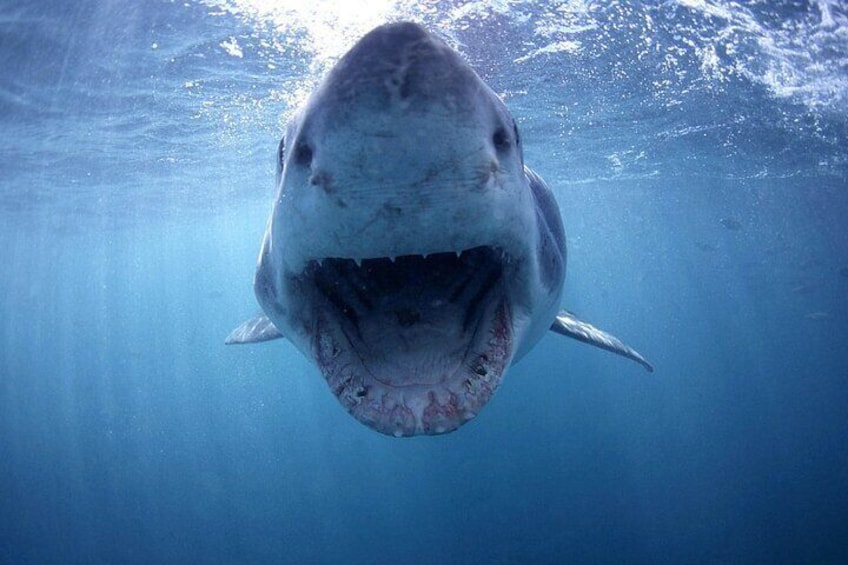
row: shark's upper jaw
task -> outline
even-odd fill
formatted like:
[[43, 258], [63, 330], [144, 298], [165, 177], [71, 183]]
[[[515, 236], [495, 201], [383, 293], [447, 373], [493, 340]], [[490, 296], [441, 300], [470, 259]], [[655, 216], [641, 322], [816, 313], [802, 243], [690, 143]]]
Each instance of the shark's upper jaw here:
[[505, 288], [505, 279], [513, 267], [511, 258], [496, 247], [483, 246], [459, 252], [366, 259], [360, 262], [335, 257], [311, 261], [305, 270], [291, 279], [309, 305], [306, 325], [310, 327], [312, 355], [335, 395], [352, 415], [373, 429], [394, 436], [449, 433], [475, 416], [495, 391], [514, 354], [511, 304]]

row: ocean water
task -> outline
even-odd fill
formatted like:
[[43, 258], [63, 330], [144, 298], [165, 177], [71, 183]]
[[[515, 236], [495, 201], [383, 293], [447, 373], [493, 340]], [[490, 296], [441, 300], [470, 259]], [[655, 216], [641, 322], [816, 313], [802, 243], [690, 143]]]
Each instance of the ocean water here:
[[[0, 2], [0, 563], [843, 563], [848, 561], [848, 64], [848, 7], [837, 0], [609, 2], [443, 2], [374, 1], [364, 5], [250, 0]], [[548, 180], [559, 201], [570, 245], [564, 305], [631, 343], [655, 364], [656, 371], [552, 334], [509, 372], [495, 397], [476, 419], [448, 436], [393, 439], [369, 430], [344, 413], [315, 368], [285, 342], [225, 348], [223, 337], [257, 308], [252, 292], [253, 267], [273, 195], [275, 149], [285, 121], [338, 56], [371, 27], [397, 19], [414, 19], [448, 39], [507, 102], [522, 129], [526, 162]]]

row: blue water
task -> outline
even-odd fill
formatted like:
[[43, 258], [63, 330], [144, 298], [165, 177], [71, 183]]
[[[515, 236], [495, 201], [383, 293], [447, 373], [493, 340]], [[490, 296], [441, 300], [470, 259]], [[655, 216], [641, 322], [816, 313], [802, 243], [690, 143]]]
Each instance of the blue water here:
[[[17, 2], [0, 2], [0, 563], [835, 563], [848, 561], [848, 62], [848, 9], [836, 0], [739, 3], [722, 0], [673, 0], [666, 2], [373, 2], [355, 9], [323, 2]], [[448, 436], [397, 440], [370, 431], [345, 413], [314, 368], [286, 342], [227, 348], [222, 343], [230, 329], [257, 310], [251, 286], [254, 263], [273, 194], [274, 153], [284, 122], [325, 70], [362, 34], [385, 20], [413, 18], [445, 36], [508, 103], [522, 129], [526, 161], [552, 184], [562, 208], [570, 249], [564, 306], [631, 342], [655, 364], [657, 372], [553, 334], [511, 370], [495, 398], [474, 421]]]

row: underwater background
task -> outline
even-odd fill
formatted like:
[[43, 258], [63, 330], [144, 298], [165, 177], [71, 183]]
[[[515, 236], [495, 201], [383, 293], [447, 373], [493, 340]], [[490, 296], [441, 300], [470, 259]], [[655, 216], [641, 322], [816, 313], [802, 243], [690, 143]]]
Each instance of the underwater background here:
[[[724, 0], [415, 2], [382, 0], [358, 4], [248, 0], [0, 2], [0, 563], [848, 563], [848, 34], [848, 5], [837, 0], [735, 1]], [[315, 368], [287, 342], [225, 348], [224, 336], [258, 309], [252, 291], [253, 268], [274, 193], [275, 150], [286, 120], [335, 60], [368, 29], [399, 18], [416, 20], [448, 40], [505, 100], [521, 127], [526, 162], [546, 179], [558, 198], [570, 243], [564, 306], [628, 341], [656, 366], [654, 374], [620, 358], [551, 333], [512, 369], [494, 398], [475, 420], [447, 436], [398, 439], [381, 436], [346, 415]]]

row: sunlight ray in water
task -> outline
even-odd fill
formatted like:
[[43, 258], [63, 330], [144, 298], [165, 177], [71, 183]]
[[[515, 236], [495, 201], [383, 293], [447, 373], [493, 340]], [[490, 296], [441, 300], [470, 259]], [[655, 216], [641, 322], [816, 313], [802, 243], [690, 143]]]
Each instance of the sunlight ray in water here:
[[[270, 58], [285, 57], [284, 52], [293, 51], [307, 58], [311, 77], [274, 94], [286, 102], [289, 108], [295, 108], [304, 101], [314, 85], [314, 81], [325, 73], [341, 55], [364, 33], [389, 19], [414, 18], [416, 12], [410, 8], [404, 9], [400, 0], [375, 0], [363, 3], [343, 2], [336, 0], [316, 0], [308, 3], [298, 0], [202, 0], [202, 3], [243, 20], [254, 29], [254, 37], [260, 42], [271, 46]], [[232, 52], [227, 46], [223, 46], [227, 51]], [[418, 15], [426, 11], [418, 10]]]
[[318, 61], [334, 60], [342, 54], [357, 38], [376, 26], [386, 21], [389, 16], [398, 14], [398, 0], [372, 0], [368, 2], [343, 2], [336, 0], [317, 0], [306, 2], [299, 0], [207, 0], [207, 4], [218, 7], [228, 12], [267, 25], [271, 25], [276, 32], [282, 34], [305, 34], [305, 39], [299, 42], [299, 48], [310, 51]]

